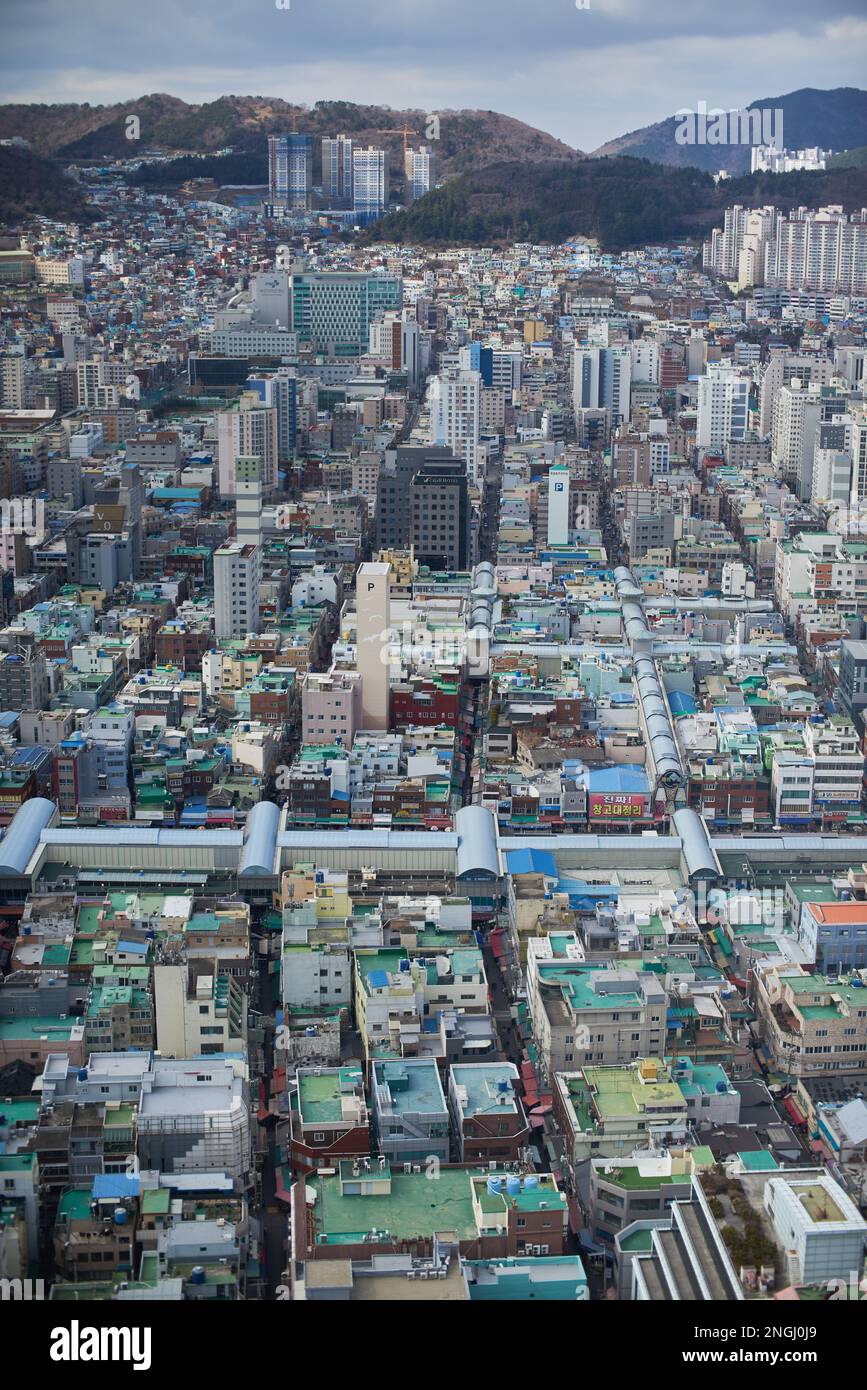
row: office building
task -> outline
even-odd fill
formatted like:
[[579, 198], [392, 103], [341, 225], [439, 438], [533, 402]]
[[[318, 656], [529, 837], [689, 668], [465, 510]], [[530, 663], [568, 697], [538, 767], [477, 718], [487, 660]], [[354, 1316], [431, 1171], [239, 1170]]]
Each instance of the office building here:
[[794, 1251], [794, 1283], [801, 1285], [819, 1285], [833, 1279], [848, 1281], [852, 1272], [859, 1278], [863, 1267], [867, 1223], [852, 1200], [837, 1181], [827, 1173], [813, 1173], [802, 1178], [789, 1174], [769, 1177], [764, 1189], [764, 1208], [782, 1248]]
[[465, 570], [470, 562], [470, 510], [467, 477], [464, 466], [448, 448], [433, 446], [400, 446], [386, 461], [377, 480], [377, 543], [380, 549], [397, 550], [412, 547], [417, 561], [433, 569]]
[[343, 359], [361, 355], [368, 349], [370, 325], [379, 315], [402, 308], [402, 279], [398, 276], [380, 273], [331, 271], [315, 272], [300, 268], [293, 271], [291, 283], [292, 307], [292, 327], [298, 336], [299, 345], [309, 346], [331, 358]]
[[[254, 275], [251, 279], [252, 324], [258, 327], [270, 326], [284, 331], [286, 337], [272, 342], [272, 349], [276, 347], [297, 348], [294, 340], [287, 335], [290, 325], [290, 277], [286, 270], [276, 269]], [[251, 351], [251, 345], [234, 329], [224, 333], [222, 337], [218, 334], [212, 335], [212, 351], [216, 353], [225, 352], [243, 356]], [[260, 352], [266, 350], [259, 343]], [[248, 330], [247, 339], [253, 335]]]
[[227, 541], [214, 554], [215, 635], [219, 638], [242, 638], [259, 630], [259, 608], [260, 552], [256, 546]]

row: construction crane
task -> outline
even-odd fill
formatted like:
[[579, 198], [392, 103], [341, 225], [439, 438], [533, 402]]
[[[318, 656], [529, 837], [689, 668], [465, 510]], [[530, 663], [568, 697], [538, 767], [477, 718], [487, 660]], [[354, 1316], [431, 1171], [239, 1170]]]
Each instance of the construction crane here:
[[377, 134], [386, 134], [391, 133], [403, 135], [403, 148], [404, 164], [406, 158], [408, 137], [416, 132], [411, 132], [406, 124], [401, 128], [384, 128], [378, 131]]

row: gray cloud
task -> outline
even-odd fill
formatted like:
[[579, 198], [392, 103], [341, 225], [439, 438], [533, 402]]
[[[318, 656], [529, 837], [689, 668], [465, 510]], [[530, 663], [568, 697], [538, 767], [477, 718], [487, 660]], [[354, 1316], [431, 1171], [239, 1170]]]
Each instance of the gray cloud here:
[[197, 102], [228, 93], [270, 95], [301, 102], [334, 99], [440, 109], [460, 107], [496, 109], [523, 119], [585, 149], [704, 99], [711, 105], [732, 106], [806, 86], [860, 85], [867, 49], [867, 29], [862, 0], [791, 1], [784, 11], [741, 0], [720, 5], [698, 0], [591, 0], [589, 10], [578, 10], [573, 0], [320, 0], [290, 0], [291, 10], [278, 10], [274, 0], [87, 0], [84, 5], [62, 0], [3, 0], [4, 53], [0, 65], [1, 100], [111, 102], [161, 90]]

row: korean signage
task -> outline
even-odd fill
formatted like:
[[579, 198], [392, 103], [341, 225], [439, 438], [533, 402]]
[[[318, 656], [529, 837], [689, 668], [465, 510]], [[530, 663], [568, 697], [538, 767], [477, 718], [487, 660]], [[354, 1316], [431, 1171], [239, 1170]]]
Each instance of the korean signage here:
[[616, 793], [604, 794], [597, 793], [589, 795], [589, 819], [594, 820], [607, 820], [628, 821], [642, 818], [645, 814], [645, 796], [638, 794], [620, 794]]

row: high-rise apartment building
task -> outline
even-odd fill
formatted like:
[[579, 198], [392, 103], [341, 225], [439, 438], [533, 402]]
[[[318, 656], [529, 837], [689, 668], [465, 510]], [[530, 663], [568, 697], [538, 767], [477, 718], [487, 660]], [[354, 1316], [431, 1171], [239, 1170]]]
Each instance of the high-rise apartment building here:
[[[867, 409], [863, 406], [855, 406], [845, 417], [838, 417], [836, 429], [842, 428], [844, 432], [843, 446], [851, 463], [851, 495], [849, 500], [855, 505], [867, 503]], [[820, 426], [820, 431], [834, 432], [835, 426]]]
[[0, 407], [7, 409], [22, 409], [24, 405], [24, 355], [9, 353], [3, 353], [0, 357]]
[[288, 208], [307, 208], [309, 204], [312, 181], [312, 149], [313, 137], [307, 134], [293, 133], [285, 136], [269, 136], [268, 141], [269, 165], [269, 201], [276, 206]]
[[376, 147], [354, 147], [352, 153], [352, 187], [353, 207], [357, 220], [364, 222], [374, 220], [383, 215], [388, 205], [389, 191], [389, 152]]
[[353, 190], [353, 140], [343, 134], [335, 137], [324, 137], [322, 141], [322, 182], [323, 196], [331, 206], [352, 202]]
[[257, 393], [265, 406], [276, 409], [277, 414], [277, 443], [278, 457], [281, 462], [290, 460], [296, 451], [298, 435], [298, 385], [296, 367], [285, 367], [272, 374], [261, 376], [249, 377], [246, 384], [248, 389]]
[[724, 451], [728, 441], [743, 439], [747, 426], [749, 378], [740, 375], [727, 365], [709, 364], [707, 373], [701, 377], [698, 386], [698, 403], [696, 433], [696, 445], [701, 453]]
[[809, 354], [795, 354], [782, 349], [771, 349], [762, 376], [759, 391], [759, 433], [763, 436], [769, 436], [772, 429], [776, 402], [780, 387], [798, 378], [803, 386], [814, 384], [820, 386], [829, 384], [835, 369], [827, 358]]
[[609, 409], [615, 425], [629, 420], [632, 371], [632, 354], [629, 345], [621, 347], [576, 346], [573, 355], [573, 406], [577, 416], [578, 410]]
[[754, 235], [758, 227], [764, 227], [768, 236], [778, 212], [771, 204], [758, 209], [750, 209], [742, 205], [737, 204], [725, 210], [723, 227], [714, 229], [709, 240], [703, 247], [703, 265], [728, 279], [734, 279], [738, 273], [740, 255], [746, 235]]
[[255, 390], [242, 393], [238, 409], [218, 412], [217, 419], [219, 489], [222, 497], [234, 496], [236, 487], [236, 462], [239, 457], [255, 455], [261, 459], [263, 489], [267, 493], [275, 487], [277, 479], [278, 445], [277, 410], [272, 406], [263, 406], [259, 395]]
[[443, 372], [433, 378], [430, 390], [431, 427], [435, 443], [447, 446], [455, 456], [464, 460], [468, 476], [474, 483], [480, 483], [483, 471], [483, 456], [479, 446], [480, 432], [480, 403], [482, 379], [478, 371], [458, 369]]
[[436, 158], [429, 146], [422, 146], [417, 149], [407, 149], [404, 158], [405, 186], [405, 201], [409, 203], [427, 194], [436, 184]]
[[768, 248], [765, 282], [768, 286], [791, 289], [830, 290], [863, 294], [867, 289], [867, 223], [864, 212], [847, 217], [839, 205], [816, 210], [802, 208], [778, 219]]
[[814, 459], [822, 404], [818, 386], [803, 386], [797, 378], [780, 388], [776, 398], [772, 430], [772, 461], [782, 473], [784, 479], [801, 500], [809, 500], [812, 488]]

